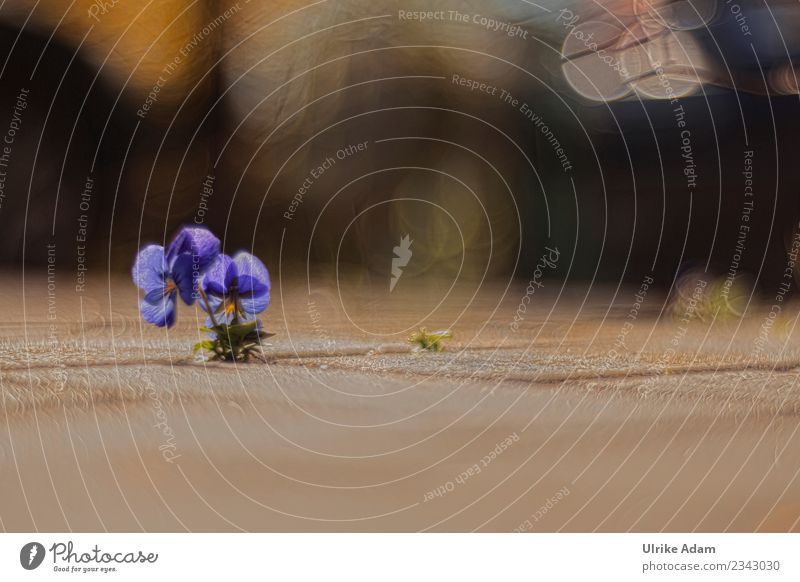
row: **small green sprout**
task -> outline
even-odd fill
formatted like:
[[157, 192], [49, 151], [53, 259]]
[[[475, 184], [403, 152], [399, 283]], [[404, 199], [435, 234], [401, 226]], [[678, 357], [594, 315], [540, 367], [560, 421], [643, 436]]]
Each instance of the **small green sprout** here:
[[409, 343], [418, 345], [418, 350], [423, 350], [431, 352], [440, 352], [444, 351], [444, 346], [441, 342], [443, 340], [452, 338], [452, 333], [448, 330], [442, 330], [429, 333], [426, 328], [422, 327], [408, 338]]

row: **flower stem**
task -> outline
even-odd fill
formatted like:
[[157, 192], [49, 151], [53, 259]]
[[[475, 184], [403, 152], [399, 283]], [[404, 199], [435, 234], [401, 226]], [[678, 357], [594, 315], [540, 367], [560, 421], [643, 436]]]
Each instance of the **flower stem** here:
[[207, 297], [205, 293], [198, 283], [198, 291], [206, 306], [206, 308], [209, 314], [214, 327], [218, 327], [218, 323], [211, 308]]

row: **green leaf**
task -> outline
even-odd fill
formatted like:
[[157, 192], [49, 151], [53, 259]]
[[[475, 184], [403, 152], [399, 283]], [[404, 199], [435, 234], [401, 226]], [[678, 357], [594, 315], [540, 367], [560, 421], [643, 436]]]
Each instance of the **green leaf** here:
[[275, 334], [258, 330], [258, 321], [249, 321], [241, 323], [217, 325], [210, 328], [200, 328], [204, 331], [216, 334], [216, 339], [199, 342], [194, 347], [195, 352], [204, 349], [210, 352], [210, 360], [226, 361], [231, 362], [235, 361], [244, 362], [248, 361], [252, 355], [261, 354], [261, 340], [274, 336]]
[[200, 350], [209, 350], [213, 351], [215, 347], [215, 342], [211, 340], [207, 340], [196, 343], [193, 348], [193, 352], [196, 352]]

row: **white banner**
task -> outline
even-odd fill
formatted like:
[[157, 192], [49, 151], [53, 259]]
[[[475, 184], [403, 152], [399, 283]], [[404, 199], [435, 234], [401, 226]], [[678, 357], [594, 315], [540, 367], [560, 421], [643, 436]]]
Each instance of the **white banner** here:
[[800, 537], [790, 534], [319, 534], [4, 534], [0, 536], [0, 580], [107, 580], [111, 581], [200, 580], [298, 580], [387, 581], [408, 582], [416, 580], [498, 581], [527, 580], [646, 580], [795, 581], [800, 579]]

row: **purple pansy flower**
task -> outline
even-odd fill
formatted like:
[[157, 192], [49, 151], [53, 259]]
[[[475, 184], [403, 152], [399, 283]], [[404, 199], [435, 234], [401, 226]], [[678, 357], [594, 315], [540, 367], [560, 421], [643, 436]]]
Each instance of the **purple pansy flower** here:
[[140, 304], [140, 310], [145, 321], [160, 327], [174, 325], [176, 317], [176, 298], [178, 294], [188, 306], [194, 302], [195, 291], [200, 275], [218, 255], [220, 247], [219, 240], [207, 230], [195, 227], [183, 227], [166, 250], [161, 245], [149, 245], [143, 248], [137, 256], [132, 273], [134, 283], [146, 293]]
[[233, 258], [223, 254], [218, 256], [205, 273], [202, 279], [201, 286], [208, 299], [208, 305], [218, 324], [229, 324], [235, 320], [240, 323], [253, 320], [257, 314], [265, 310], [270, 303], [270, 280], [268, 270], [258, 258], [246, 252], [240, 252]]
[[163, 247], [158, 245], [148, 245], [141, 250], [137, 256], [132, 273], [134, 283], [145, 292], [144, 298], [140, 301], [140, 309], [142, 316], [147, 322], [161, 327], [166, 326], [171, 327], [175, 321], [177, 285], [166, 260]]

